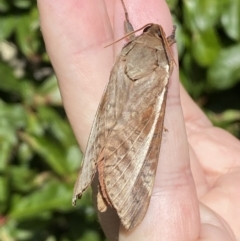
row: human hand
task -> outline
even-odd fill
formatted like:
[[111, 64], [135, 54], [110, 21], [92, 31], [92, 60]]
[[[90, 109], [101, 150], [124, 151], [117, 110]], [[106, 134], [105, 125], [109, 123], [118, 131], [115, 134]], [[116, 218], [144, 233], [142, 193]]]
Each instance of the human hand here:
[[[147, 213], [140, 225], [130, 232], [120, 228], [119, 235], [119, 240], [152, 240], [176, 240], [180, 241], [195, 240], [240, 240], [240, 209], [239, 205], [240, 201], [240, 142], [228, 133], [218, 128], [213, 127], [207, 118], [179, 85], [177, 67], [175, 67], [170, 81], [164, 126], [169, 130], [163, 137], [159, 162], [150, 205]], [[104, 5], [104, 0], [66, 0], [58, 1], [38, 0], [42, 30], [50, 59], [57, 75], [65, 109], [81, 148], [85, 150], [86, 145], [92, 122], [116, 55], [121, 51], [124, 41], [118, 43], [106, 49], [102, 48], [113, 41], [113, 28], [115, 41], [124, 35], [123, 24], [124, 15], [120, 0], [115, 1], [106, 0]], [[170, 14], [165, 1], [155, 0], [146, 1], [142, 0], [125, 1], [130, 19], [135, 29], [152, 22], [161, 24], [168, 37], [173, 29]], [[105, 222], [111, 223], [113, 220], [105, 220], [101, 223], [109, 240], [113, 240], [116, 235]], [[174, 46], [175, 59], [177, 63], [176, 45]]]

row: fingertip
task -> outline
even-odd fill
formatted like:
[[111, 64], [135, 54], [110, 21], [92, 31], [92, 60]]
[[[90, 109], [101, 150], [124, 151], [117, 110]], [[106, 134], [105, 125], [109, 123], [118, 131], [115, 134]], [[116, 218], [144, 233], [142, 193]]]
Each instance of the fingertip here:
[[[148, 23], [155, 23], [160, 24], [163, 28], [167, 35], [170, 35], [172, 31], [173, 27], [172, 20], [169, 8], [165, 1], [161, 0], [162, 1], [156, 0], [151, 0], [147, 1], [143, 0], [134, 1], [124, 0], [127, 9], [130, 21], [135, 29], [137, 29], [143, 26]], [[121, 1], [117, 1], [115, 8], [116, 13], [118, 13], [115, 17], [115, 25], [119, 26], [119, 25], [123, 24], [124, 19], [125, 19], [123, 6], [121, 5]]]

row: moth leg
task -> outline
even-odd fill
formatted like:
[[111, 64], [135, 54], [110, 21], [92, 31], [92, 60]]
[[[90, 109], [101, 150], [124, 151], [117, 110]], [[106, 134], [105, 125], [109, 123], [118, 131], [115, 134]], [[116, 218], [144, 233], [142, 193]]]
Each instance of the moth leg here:
[[105, 193], [102, 191], [105, 190], [103, 186], [103, 170], [104, 164], [103, 162], [104, 158], [101, 151], [101, 153], [100, 156], [97, 161], [98, 178], [99, 182], [98, 184], [97, 201], [97, 206], [99, 211], [101, 212], [105, 212], [107, 209], [107, 205], [104, 199]]
[[[168, 47], [175, 43], [176, 43], [175, 34], [177, 26], [175, 25], [173, 25], [173, 29], [171, 35], [167, 37], [167, 39]], [[167, 54], [169, 61], [170, 62], [174, 63], [176, 66], [176, 63], [173, 56], [172, 52], [169, 48], [169, 54]], [[173, 64], [170, 64], [170, 68], [169, 72], [172, 73], [173, 69]]]
[[98, 186], [97, 199], [97, 206], [99, 211], [101, 212], [105, 212], [107, 210], [107, 206], [105, 202], [102, 194], [101, 193], [100, 186]]
[[170, 36], [167, 37], [167, 39], [169, 46], [170, 46], [175, 43], [176, 43], [175, 34], [177, 26], [175, 25], [173, 25], [173, 30]]

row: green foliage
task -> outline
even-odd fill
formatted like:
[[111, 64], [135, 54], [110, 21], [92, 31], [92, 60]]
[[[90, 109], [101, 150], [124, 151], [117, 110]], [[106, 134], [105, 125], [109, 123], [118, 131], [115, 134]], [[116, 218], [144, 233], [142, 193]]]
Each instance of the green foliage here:
[[71, 204], [72, 189], [76, 178], [82, 156], [77, 143], [64, 113], [56, 78], [46, 54], [39, 26], [38, 12], [35, 2], [28, 0], [9, 1], [0, 0], [0, 28], [0, 74], [1, 78], [0, 85], [0, 158], [0, 240], [49, 241], [68, 241], [72, 240], [79, 241], [104, 240], [92, 206], [90, 194], [85, 195], [83, 200], [78, 204], [77, 208], [73, 208]]
[[[175, 24], [177, 24], [177, 41], [179, 53], [180, 65], [180, 75], [181, 81], [189, 93], [203, 109], [215, 125], [222, 127], [230, 131], [239, 138], [240, 134], [239, 124], [240, 122], [240, 60], [239, 56], [240, 52], [240, 1], [236, 0], [222, 0], [218, 1], [212, 0], [186, 0], [182, 1], [174, 0], [167, 0], [173, 15]], [[231, 113], [231, 122], [228, 117], [229, 110]]]
[[[63, 110], [56, 79], [45, 52], [43, 42], [39, 28], [38, 13], [35, 2], [30, 0], [18, 0], [14, 1], [0, 0], [0, 77], [0, 181], [0, 240], [51, 241], [92, 241], [104, 240], [91, 203], [90, 194], [85, 195], [76, 209], [71, 206], [72, 187], [76, 178], [81, 158], [81, 154]], [[236, 0], [187, 0], [183, 1], [168, 0], [177, 27], [177, 37], [180, 61], [180, 74], [182, 83], [191, 95], [203, 108], [215, 125], [225, 128], [239, 137], [240, 101], [240, 1]]]

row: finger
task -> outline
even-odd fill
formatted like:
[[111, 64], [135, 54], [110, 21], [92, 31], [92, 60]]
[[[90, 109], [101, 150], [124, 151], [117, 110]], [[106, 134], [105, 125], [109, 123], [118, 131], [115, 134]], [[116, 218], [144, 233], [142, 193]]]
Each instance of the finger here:
[[213, 126], [212, 124], [205, 114], [189, 96], [182, 87], [181, 98], [181, 102], [182, 104], [189, 144], [191, 147], [191, 167], [199, 196], [201, 196], [206, 193], [209, 189], [209, 187], [212, 187], [220, 175], [224, 175], [227, 169], [232, 169], [236, 164], [239, 159], [239, 142], [234, 136], [222, 129]]
[[[178, 240], [180, 241], [193, 240], [198, 237], [200, 224], [199, 211], [199, 207], [194, 184], [190, 169], [189, 160], [189, 153], [184, 121], [183, 115], [180, 103], [179, 92], [179, 84], [177, 66], [174, 66], [174, 70], [169, 85], [169, 92], [167, 102], [165, 121], [165, 126], [169, 131], [163, 137], [161, 147], [160, 156], [155, 183], [149, 208], [145, 217], [141, 223], [133, 230], [127, 233], [121, 228], [120, 235], [120, 241], [131, 240]], [[135, 1], [125, 1], [129, 15], [134, 27], [137, 28], [152, 22], [162, 24], [167, 36], [171, 34], [173, 28], [170, 14], [165, 1], [154, 0], [148, 1], [141, 0]], [[117, 29], [116, 36], [121, 35]], [[119, 24], [117, 19], [114, 24]], [[177, 60], [176, 50], [174, 52]]]
[[[133, 1], [125, 0], [125, 2], [128, 12], [131, 23], [135, 29], [140, 28], [149, 23], [160, 23], [163, 28], [168, 37], [172, 32], [173, 28], [172, 22], [168, 21], [169, 19], [169, 10], [165, 11], [166, 7], [159, 1], [155, 0], [147, 1], [138, 0]], [[119, 39], [125, 35], [124, 28], [123, 28], [125, 17], [123, 8], [120, 0], [118, 0], [115, 5], [115, 9], [114, 28], [114, 40]], [[115, 45], [117, 54], [121, 51], [123, 44], [119, 43]]]
[[[225, 217], [219, 215], [207, 206], [203, 205], [205, 204], [200, 204], [201, 223], [202, 223], [201, 229], [201, 233], [199, 237], [199, 240], [216, 240], [220, 241], [231, 240], [236, 240], [234, 234], [229, 225], [222, 217]], [[240, 228], [236, 228], [237, 231]], [[235, 226], [233, 224], [231, 227]], [[234, 222], [237, 223], [239, 222]]]
[[84, 150], [86, 144], [92, 121], [104, 88], [108, 79], [109, 73], [113, 61], [112, 48], [102, 48], [108, 43], [112, 41], [112, 31], [105, 5], [104, 0], [64, 0], [58, 1], [38, 0], [38, 4], [40, 16], [41, 27], [49, 56], [57, 76], [66, 112], [81, 146]]
[[191, 98], [183, 87], [182, 86], [180, 87], [181, 93], [181, 100], [183, 111], [184, 116], [186, 123], [187, 130], [189, 135], [193, 132], [201, 131], [205, 128], [211, 127], [212, 125], [210, 121], [204, 113]]

